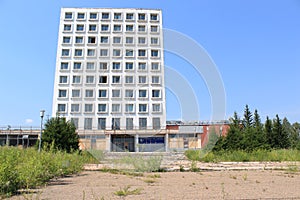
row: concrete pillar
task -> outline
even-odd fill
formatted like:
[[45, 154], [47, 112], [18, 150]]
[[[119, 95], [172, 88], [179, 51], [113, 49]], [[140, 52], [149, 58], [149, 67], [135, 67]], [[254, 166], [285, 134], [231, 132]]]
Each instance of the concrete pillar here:
[[135, 136], [135, 152], [139, 152], [139, 136], [137, 133]]
[[111, 151], [111, 135], [110, 132], [107, 136], [106, 134], [106, 151], [109, 152]]
[[167, 132], [165, 135], [165, 151], [168, 152], [169, 148], [169, 140], [168, 142], [169, 136]]

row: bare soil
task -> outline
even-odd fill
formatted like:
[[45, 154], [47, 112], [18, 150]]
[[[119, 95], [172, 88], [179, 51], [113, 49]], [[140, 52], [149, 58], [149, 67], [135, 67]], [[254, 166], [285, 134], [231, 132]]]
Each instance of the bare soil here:
[[[25, 194], [12, 197], [13, 200], [20, 199], [79, 200], [77, 199], [88, 200], [93, 199], [97, 200], [104, 199], [156, 199], [245, 199], [300, 199], [300, 173], [298, 172], [271, 170], [261, 170], [257, 171], [220, 171], [188, 172], [145, 173], [139, 177], [135, 176], [115, 174], [97, 171], [86, 171], [74, 176], [54, 180], [47, 186], [38, 190], [31, 194]], [[119, 196], [114, 193], [127, 187], [130, 192], [136, 189], [140, 190], [140, 194], [134, 194], [126, 196]]]

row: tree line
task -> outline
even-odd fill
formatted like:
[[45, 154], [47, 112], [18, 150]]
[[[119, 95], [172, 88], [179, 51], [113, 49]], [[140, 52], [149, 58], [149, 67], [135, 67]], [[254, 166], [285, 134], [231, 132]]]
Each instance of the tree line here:
[[[244, 110], [244, 114], [242, 120], [235, 111], [233, 118], [230, 119], [230, 127], [226, 136], [219, 136], [217, 141], [213, 148], [213, 151], [220, 151], [225, 150], [232, 151], [237, 150], [252, 151], [260, 149], [296, 149], [300, 150], [300, 124], [298, 123], [291, 124], [286, 117], [282, 119], [277, 115], [273, 120], [267, 117], [265, 123], [261, 123], [261, 118], [256, 109], [253, 113], [251, 112], [248, 105], [246, 105]], [[210, 133], [210, 138], [215, 138], [215, 133]]]

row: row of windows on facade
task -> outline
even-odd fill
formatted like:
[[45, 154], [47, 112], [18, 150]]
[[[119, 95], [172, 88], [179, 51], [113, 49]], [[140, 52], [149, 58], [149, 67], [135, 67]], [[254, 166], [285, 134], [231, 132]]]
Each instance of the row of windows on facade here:
[[[122, 55], [122, 50], [120, 49], [112, 49], [112, 57], [117, 57], [121, 58], [122, 56], [129, 57], [134, 57], [135, 51], [134, 49], [126, 49], [124, 55]], [[97, 49], [87, 49], [86, 54], [87, 57], [96, 57], [97, 55], [96, 56]], [[137, 52], [137, 56], [140, 57], [146, 58], [147, 56], [147, 50], [145, 49], [138, 49]], [[160, 56], [160, 50], [155, 50], [151, 49], [150, 52], [151, 59], [152, 58], [159, 58]], [[109, 55], [109, 49], [100, 49], [99, 52], [99, 56], [102, 57], [108, 57]], [[74, 57], [83, 57], [84, 53], [84, 50], [82, 49], [75, 49], [74, 53]], [[70, 49], [62, 49], [62, 53], [61, 56], [64, 57], [69, 57], [70, 55]]]
[[[140, 118], [139, 117], [139, 122], [138, 126], [136, 125], [134, 125], [134, 119], [132, 118], [127, 118], [125, 119], [126, 127], [121, 127], [121, 118], [112, 118], [111, 125], [111, 129], [109, 130], [117, 130], [124, 129], [128, 130], [139, 129], [143, 130], [145, 129], [149, 129], [151, 128], [157, 130], [157, 129], [161, 129], [161, 121], [159, 117], [153, 117], [152, 120], [152, 127], [148, 127], [147, 124], [147, 118], [142, 118], [144, 117]], [[97, 123], [97, 129], [100, 130], [106, 130], [110, 128], [108, 127], [107, 126], [107, 119], [105, 118], [98, 118]], [[93, 118], [84, 118], [84, 130], [92, 130], [93, 128]], [[79, 118], [71, 118], [71, 120], [78, 129], [79, 122]]]
[[[95, 76], [91, 75], [87, 75], [86, 77], [85, 75], [85, 84], [94, 84], [96, 83], [96, 79]], [[99, 78], [98, 83], [101, 84], [108, 84], [109, 82], [109, 76], [107, 75], [100, 75]], [[124, 83], [127, 84], [135, 84], [135, 77], [130, 75], [127, 75], [123, 78], [125, 79]], [[111, 83], [114, 84], [122, 84], [121, 77], [122, 76], [114, 75], [111, 78]], [[142, 75], [137, 77], [138, 79], [138, 84], [148, 84], [147, 76]], [[81, 84], [81, 76], [79, 75], [76, 75], [72, 76], [72, 84]], [[161, 84], [160, 76], [151, 76], [151, 84]], [[62, 76], [64, 75], [60, 76], [59, 77], [59, 83], [62, 84], [67, 84], [69, 83], [68, 78], [68, 76]]]
[[79, 20], [86, 20], [87, 14], [90, 21], [91, 20], [98, 20], [99, 17], [97, 16], [101, 16], [101, 20], [109, 20], [111, 19], [119, 21], [119, 20], [123, 20], [124, 17], [126, 19], [124, 20], [132, 21], [136, 19], [140, 21], [147, 21], [148, 17], [150, 20], [151, 21], [159, 21], [159, 15], [156, 13], [148, 13], [150, 14], [142, 13], [130, 13], [114, 12], [116, 13], [104, 12], [100, 13], [96, 12], [90, 12], [86, 14], [85, 12], [80, 12], [76, 13], [70, 12], [65, 12], [65, 16], [64, 19], [67, 20], [73, 20], [74, 17], [72, 16], [76, 16], [76, 19]]
[[[111, 62], [113, 63], [107, 62], [100, 62], [99, 65], [99, 70], [102, 71], [108, 71], [111, 67], [111, 70], [117, 70], [119, 71], [123, 69], [124, 67], [125, 71], [133, 71], [135, 68], [135, 63], [133, 62], [125, 62], [123, 67], [123, 65], [123, 63], [119, 62]], [[137, 69], [140, 71], [146, 71], [147, 69], [147, 63], [145, 62], [138, 62], [137, 65]], [[74, 62], [73, 65], [73, 70], [82, 70], [83, 68], [83, 62]], [[156, 71], [160, 70], [160, 63], [158, 62], [151, 62], [151, 69], [152, 71]], [[87, 62], [86, 65], [86, 70], [95, 70], [96, 68], [96, 63], [94, 62]], [[69, 70], [69, 66], [71, 64], [68, 62], [61, 62], [60, 65], [60, 70]]]
[[[148, 33], [146, 32], [155, 33], [159, 33], [159, 26], [157, 25], [149, 25], [151, 26], [142, 25], [126, 24], [125, 25], [119, 24], [114, 24], [110, 26], [110, 24], [101, 24], [98, 28], [98, 24], [87, 24], [89, 25], [81, 24], [76, 24], [75, 31], [81, 33], [86, 31], [93, 33], [97, 33], [97, 32], [100, 26], [100, 32], [108, 33], [109, 32], [112, 30], [112, 32], [126, 32], [133, 33], [137, 31], [139, 33]], [[63, 29], [64, 32], [71, 32], [73, 31], [73, 27], [72, 24], [64, 24]], [[88, 26], [87, 28], [85, 27]]]
[[[146, 37], [125, 37], [125, 44], [128, 45], [133, 45], [136, 43], [140, 45], [147, 45], [147, 39]], [[98, 37], [94, 36], [88, 36], [87, 39], [87, 44], [92, 45], [96, 45], [98, 41]], [[84, 43], [84, 39], [86, 39], [82, 36], [76, 36], [74, 40], [75, 45], [83, 45]], [[112, 44], [122, 45], [122, 40], [123, 38], [119, 36], [115, 36], [113, 37], [112, 38]], [[110, 37], [108, 36], [100, 36], [100, 44], [110, 44]], [[159, 45], [159, 38], [157, 37], [150, 37], [150, 44], [153, 45]], [[71, 44], [72, 40], [72, 37], [70, 36], [63, 36], [63, 44]], [[136, 38], [137, 41], [135, 41], [135, 38]]]
[[[146, 89], [141, 89], [137, 90], [131, 89], [126, 89], [124, 92], [124, 98], [126, 98], [130, 99], [135, 98], [136, 94], [139, 98], [148, 98], [148, 90]], [[99, 89], [98, 92], [98, 98], [122, 98], [122, 93], [120, 89], [113, 89], [112, 88], [110, 96], [108, 93], [108, 89]], [[161, 98], [161, 90], [159, 89], [152, 89], [150, 94], [152, 98]], [[94, 89], [86, 89], [85, 92], [84, 97], [87, 98], [93, 98], [95, 97], [95, 93]], [[74, 98], [81, 98], [81, 90], [79, 89], [72, 89], [71, 93], [71, 97]], [[58, 97], [61, 98], [67, 98], [68, 96], [68, 91], [64, 89], [59, 89], [58, 92]]]
[[[127, 113], [135, 113], [136, 111], [135, 104], [131, 103], [127, 103], [123, 105], [125, 109], [124, 112]], [[114, 104], [109, 104], [111, 105], [110, 110], [113, 113], [121, 113], [122, 111], [122, 104], [118, 104], [112, 103]], [[109, 111], [107, 103], [100, 103], [102, 104], [98, 104], [98, 108], [97, 113], [106, 113], [106, 115]], [[88, 104], [84, 104], [84, 108], [83, 112], [86, 113], [94, 113], [94, 104], [90, 103], [86, 103]], [[138, 104], [138, 112], [141, 113], [147, 113], [149, 112], [148, 105], [149, 104]], [[81, 104], [71, 104], [71, 108], [70, 113], [79, 113], [81, 112], [80, 105]], [[57, 111], [60, 113], [64, 113], [68, 111], [67, 106], [66, 104], [58, 104]], [[152, 111], [153, 113], [157, 113], [161, 112], [161, 104], [157, 103], [156, 104], [152, 104]]]

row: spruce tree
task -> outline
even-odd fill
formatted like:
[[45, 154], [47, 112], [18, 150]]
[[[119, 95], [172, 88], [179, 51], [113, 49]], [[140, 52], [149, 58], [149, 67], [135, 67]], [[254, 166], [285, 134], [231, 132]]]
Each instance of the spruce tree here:
[[264, 130], [266, 137], [266, 141], [268, 145], [272, 148], [275, 148], [275, 142], [273, 134], [273, 126], [272, 119], [271, 121], [267, 115], [266, 121], [264, 126]]
[[253, 122], [253, 117], [248, 105], [245, 106], [244, 115], [243, 124], [245, 128], [250, 128], [252, 126]]
[[282, 133], [280, 137], [280, 144], [281, 148], [289, 148], [291, 143], [290, 144], [290, 139], [293, 131], [293, 127], [292, 126], [286, 117], [285, 117], [282, 122]]

